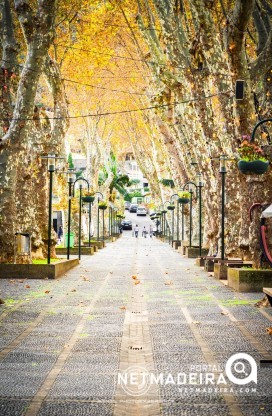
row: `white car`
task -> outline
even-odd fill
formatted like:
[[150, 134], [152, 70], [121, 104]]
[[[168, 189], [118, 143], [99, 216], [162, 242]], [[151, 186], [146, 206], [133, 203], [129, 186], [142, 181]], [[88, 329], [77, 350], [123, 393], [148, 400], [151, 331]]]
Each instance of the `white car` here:
[[137, 216], [146, 216], [147, 214], [146, 208], [144, 207], [138, 207], [136, 212]]

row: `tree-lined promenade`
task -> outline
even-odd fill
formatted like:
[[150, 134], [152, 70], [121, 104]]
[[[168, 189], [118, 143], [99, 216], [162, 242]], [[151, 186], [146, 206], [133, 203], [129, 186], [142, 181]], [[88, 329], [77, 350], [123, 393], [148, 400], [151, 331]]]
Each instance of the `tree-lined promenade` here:
[[[271, 4], [268, 0], [202, 1], [107, 1], [102, 4], [96, 0], [89, 2], [75, 1], [72, 5], [64, 0], [57, 3], [53, 0], [38, 2], [2, 0], [1, 5], [2, 74], [1, 79], [2, 96], [0, 104], [2, 134], [0, 148], [0, 232], [1, 262], [10, 260], [13, 254], [13, 237], [16, 232], [31, 232], [33, 254], [38, 257], [45, 256], [47, 241], [47, 220], [44, 208], [48, 203], [48, 177], [42, 155], [53, 154], [67, 158], [64, 147], [66, 142], [83, 149], [87, 157], [86, 177], [97, 192], [99, 183], [103, 194], [110, 198], [108, 185], [114, 178], [106, 163], [113, 152], [120, 161], [128, 149], [133, 152], [149, 184], [153, 203], [158, 207], [172, 195], [164, 184], [171, 179], [176, 191], [189, 181], [195, 181], [196, 173], [201, 173], [203, 178], [203, 242], [212, 254], [221, 252], [221, 178], [218, 158], [224, 156], [226, 163], [225, 255], [254, 260], [255, 266], [260, 267], [260, 247], [258, 239], [260, 211], [253, 211], [251, 223], [248, 212], [253, 203], [269, 204], [271, 200], [271, 169], [263, 175], [241, 173], [237, 168], [237, 159], [270, 161], [270, 122], [262, 124], [256, 132], [253, 146], [250, 137], [256, 122], [271, 117]], [[67, 192], [59, 174], [56, 187], [60, 193]], [[99, 182], [99, 172], [106, 168], [107, 175]]]

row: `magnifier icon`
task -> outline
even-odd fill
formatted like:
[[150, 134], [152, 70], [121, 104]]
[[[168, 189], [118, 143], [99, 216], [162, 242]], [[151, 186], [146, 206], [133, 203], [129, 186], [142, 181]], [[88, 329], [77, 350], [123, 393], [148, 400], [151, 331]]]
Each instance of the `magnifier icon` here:
[[247, 376], [247, 373], [245, 371], [245, 367], [244, 363], [243, 363], [239, 361], [240, 362], [235, 363], [234, 365], [234, 369], [236, 373], [241, 374], [243, 373], [244, 374]]

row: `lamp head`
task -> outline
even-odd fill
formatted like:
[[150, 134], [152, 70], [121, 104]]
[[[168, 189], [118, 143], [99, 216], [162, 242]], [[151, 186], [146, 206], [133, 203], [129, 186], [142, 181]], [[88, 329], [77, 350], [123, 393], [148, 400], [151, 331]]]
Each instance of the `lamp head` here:
[[48, 171], [50, 172], [54, 172], [56, 167], [56, 158], [55, 154], [51, 153], [49, 153], [48, 156]]
[[74, 169], [72, 168], [68, 168], [67, 175], [67, 182], [72, 184], [74, 183], [76, 179], [76, 175]]
[[202, 180], [202, 177], [201, 173], [198, 173], [197, 176], [197, 185], [199, 188], [204, 186], [204, 184]]
[[222, 156], [221, 155], [219, 159], [220, 161], [220, 167], [219, 172], [222, 173], [226, 173], [226, 166], [227, 156], [223, 155]]

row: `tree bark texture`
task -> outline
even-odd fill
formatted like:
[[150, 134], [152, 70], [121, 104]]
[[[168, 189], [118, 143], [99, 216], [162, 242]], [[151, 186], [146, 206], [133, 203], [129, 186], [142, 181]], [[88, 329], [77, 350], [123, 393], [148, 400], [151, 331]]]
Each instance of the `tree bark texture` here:
[[[255, 175], [250, 179], [239, 173], [234, 159], [237, 155], [237, 148], [242, 140], [242, 135], [250, 134], [262, 110], [256, 115], [256, 96], [260, 103], [267, 94], [263, 111], [266, 115], [271, 86], [267, 81], [267, 73], [272, 64], [271, 43], [271, 10], [266, 1], [256, 2], [252, 0], [236, 0], [231, 6], [225, 1], [208, 2], [204, 0], [196, 0], [177, 2], [173, 0], [138, 0], [139, 11], [137, 21], [143, 37], [149, 49], [149, 65], [154, 79], [152, 87], [156, 94], [151, 103], [162, 107], [155, 109], [159, 127], [173, 168], [171, 176], [174, 180], [176, 189], [188, 180], [196, 180], [196, 172], [202, 172], [205, 185], [203, 191], [204, 217], [204, 241], [210, 248], [210, 252], [220, 252], [221, 178], [218, 157], [225, 154], [231, 161], [227, 162], [225, 235], [226, 255], [239, 256], [246, 258], [253, 256], [257, 266], [260, 251], [256, 231], [258, 227], [257, 220], [250, 225], [248, 213], [250, 207], [253, 202], [271, 201], [272, 196], [271, 185], [272, 179], [270, 173], [266, 174], [265, 181]], [[234, 93], [235, 82], [239, 79], [245, 80], [245, 98], [241, 101], [235, 100]], [[250, 46], [248, 32], [256, 30], [258, 43]]]

